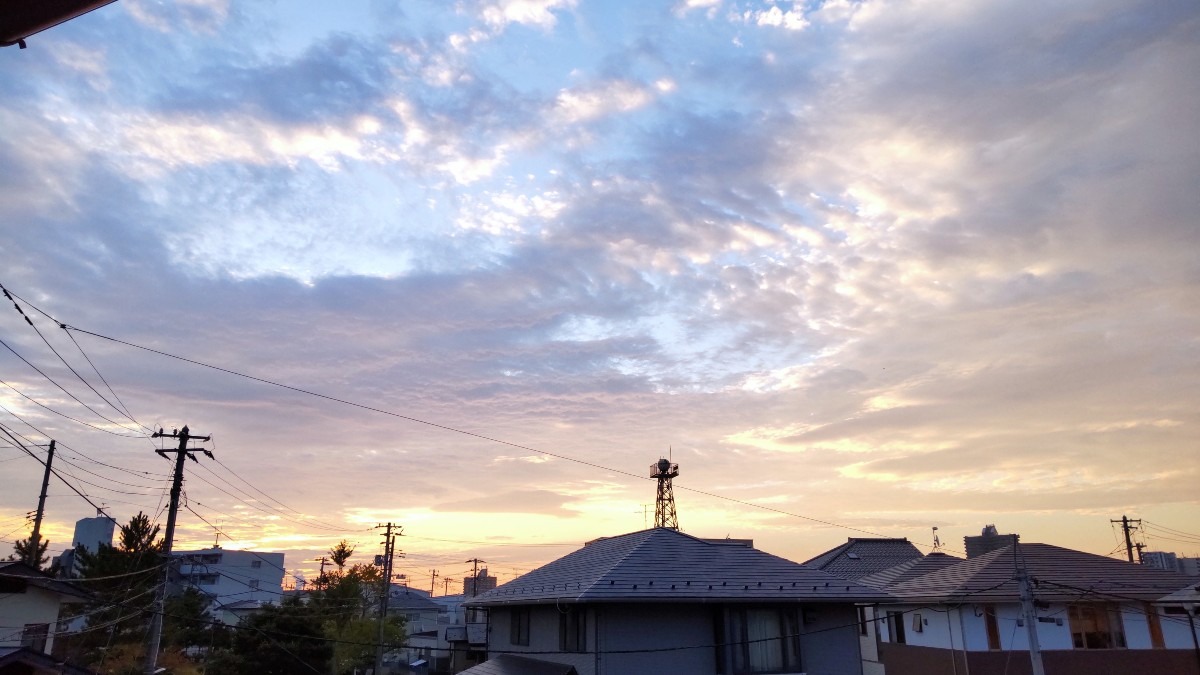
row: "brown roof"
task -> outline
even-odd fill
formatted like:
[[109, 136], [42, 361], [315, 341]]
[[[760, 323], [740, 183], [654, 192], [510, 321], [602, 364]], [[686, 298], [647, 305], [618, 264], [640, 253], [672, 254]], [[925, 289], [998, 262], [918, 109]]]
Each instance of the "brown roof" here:
[[885, 587], [888, 592], [902, 600], [941, 601], [1015, 601], [1020, 597], [1016, 578], [1017, 563], [1023, 564], [1033, 582], [1035, 596], [1042, 601], [1116, 601], [1123, 600], [1154, 601], [1189, 584], [1190, 578], [1176, 573], [1046, 544], [1021, 543], [946, 566], [916, 578], [902, 579]]

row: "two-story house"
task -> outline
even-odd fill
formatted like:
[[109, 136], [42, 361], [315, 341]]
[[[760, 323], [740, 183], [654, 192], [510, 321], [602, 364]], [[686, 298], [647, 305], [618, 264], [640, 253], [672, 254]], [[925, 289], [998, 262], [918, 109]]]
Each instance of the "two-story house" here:
[[[552, 664], [547, 673], [565, 665], [581, 675], [679, 675], [775, 673], [820, 673], [824, 675], [860, 675], [861, 667], [856, 603], [875, 603], [887, 599], [887, 594], [755, 549], [745, 540], [704, 540], [664, 527], [591, 541], [582, 548], [478, 597], [467, 605], [488, 610], [488, 656], [502, 655]], [[475, 668], [494, 668], [485, 663]]]

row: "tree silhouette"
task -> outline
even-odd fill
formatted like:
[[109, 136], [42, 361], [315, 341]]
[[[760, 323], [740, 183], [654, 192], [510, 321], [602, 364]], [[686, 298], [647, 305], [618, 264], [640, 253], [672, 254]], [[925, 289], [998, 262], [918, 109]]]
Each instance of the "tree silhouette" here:
[[31, 542], [32, 534], [31, 537], [19, 540], [14, 543], [14, 553], [8, 557], [8, 561], [23, 561], [38, 569], [42, 569], [49, 560], [46, 554], [50, 541], [39, 536], [36, 551], [36, 555], [31, 555], [33, 552], [33, 546]]
[[344, 539], [334, 547], [329, 550], [329, 557], [337, 567], [339, 572], [343, 569], [347, 561], [352, 555], [355, 549]]

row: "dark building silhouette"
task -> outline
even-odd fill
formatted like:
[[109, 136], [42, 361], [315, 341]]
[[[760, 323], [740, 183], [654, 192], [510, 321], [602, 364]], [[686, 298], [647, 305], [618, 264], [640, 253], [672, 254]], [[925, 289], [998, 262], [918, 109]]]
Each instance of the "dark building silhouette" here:
[[968, 558], [973, 558], [1017, 543], [1019, 539], [1019, 534], [999, 534], [994, 524], [987, 524], [982, 530], [981, 535], [964, 537], [965, 548]]

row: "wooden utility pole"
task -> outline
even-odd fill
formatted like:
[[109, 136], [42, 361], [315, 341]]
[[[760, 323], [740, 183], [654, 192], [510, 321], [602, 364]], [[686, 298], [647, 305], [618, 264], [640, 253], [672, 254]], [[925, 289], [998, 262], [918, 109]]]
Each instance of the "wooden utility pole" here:
[[431, 588], [431, 597], [433, 597], [435, 589], [436, 581], [439, 575], [438, 570], [434, 569], [430, 571], [432, 572]]
[[1135, 547], [1132, 541], [1131, 534], [1132, 529], [1131, 525], [1135, 523], [1139, 526], [1142, 524], [1140, 519], [1133, 520], [1128, 518], [1125, 514], [1120, 520], [1111, 519], [1110, 523], [1121, 523], [1124, 535], [1128, 561], [1131, 563], [1134, 562], [1134, 551]]
[[40, 561], [38, 553], [40, 545], [40, 530], [48, 488], [48, 483], [52, 472], [51, 467], [56, 446], [56, 441], [52, 439], [49, 444], [48, 453], [45, 465], [45, 470], [32, 530], [29, 540], [29, 549], [26, 553], [24, 563], [36, 569], [40, 569]]
[[[172, 545], [183, 479], [183, 470], [185, 457], [197, 462], [198, 460], [188, 447], [189, 440], [210, 441], [212, 436], [191, 436], [186, 425], [181, 429], [166, 435], [161, 428], [152, 434], [152, 438], [179, 438], [179, 444], [175, 450], [157, 449], [156, 453], [164, 457], [170, 452], [175, 453], [175, 462], [169, 509], [162, 554], [163, 568], [163, 580], [156, 594], [153, 613], [147, 643], [147, 649], [144, 666], [144, 675], [153, 675], [156, 671], [158, 650], [160, 646], [163, 615], [167, 588], [170, 578]], [[214, 458], [213, 454], [205, 448], [200, 450], [210, 458]]]

